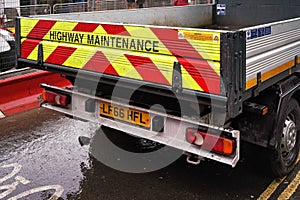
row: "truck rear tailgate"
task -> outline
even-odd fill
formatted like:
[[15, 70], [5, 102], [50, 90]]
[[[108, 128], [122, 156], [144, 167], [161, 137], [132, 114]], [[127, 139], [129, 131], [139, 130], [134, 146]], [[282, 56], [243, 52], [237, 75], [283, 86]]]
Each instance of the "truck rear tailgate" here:
[[143, 81], [150, 83], [172, 86], [173, 82], [173, 76], [175, 63], [180, 63], [181, 66], [179, 71], [182, 77], [182, 88], [202, 92], [220, 95], [221, 91], [220, 64], [221, 33], [217, 31], [209, 30], [155, 26], [128, 25], [112, 23], [79, 22], [51, 19], [19, 18], [20, 50], [19, 58], [44, 64], [51, 64], [67, 68], [85, 71], [91, 71], [109, 75]]

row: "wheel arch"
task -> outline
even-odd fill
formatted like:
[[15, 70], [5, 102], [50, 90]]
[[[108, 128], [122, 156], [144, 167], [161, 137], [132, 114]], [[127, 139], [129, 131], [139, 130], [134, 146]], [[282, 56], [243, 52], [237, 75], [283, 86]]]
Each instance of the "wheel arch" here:
[[277, 84], [277, 91], [279, 100], [277, 106], [276, 116], [274, 116], [275, 123], [273, 129], [270, 133], [270, 135], [268, 145], [269, 148], [275, 148], [276, 146], [275, 138], [279, 128], [278, 120], [280, 119], [282, 113], [284, 113], [287, 106], [291, 100], [291, 99], [295, 99], [298, 103], [299, 107], [300, 105], [300, 76], [296, 75], [292, 75], [294, 76], [291, 76], [287, 79]]
[[300, 88], [297, 89], [299, 90], [297, 90], [292, 94], [291, 98], [294, 98], [298, 103], [300, 107]]

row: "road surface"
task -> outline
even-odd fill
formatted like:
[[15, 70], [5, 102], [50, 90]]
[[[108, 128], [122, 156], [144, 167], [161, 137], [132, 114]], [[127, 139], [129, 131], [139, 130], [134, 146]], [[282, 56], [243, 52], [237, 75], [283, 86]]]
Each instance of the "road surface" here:
[[299, 165], [293, 174], [282, 179], [273, 179], [266, 169], [264, 161], [254, 156], [260, 153], [260, 149], [254, 149], [249, 146], [244, 147], [242, 157], [236, 168], [214, 162], [204, 162], [197, 166], [187, 164], [184, 155], [168, 166], [156, 171], [145, 173], [126, 173], [111, 168], [96, 159], [90, 151], [89, 146], [79, 146], [78, 136], [90, 137], [99, 132], [99, 125], [70, 119], [55, 112], [39, 108], [0, 120], [0, 199], [51, 199], [97, 199], [104, 200], [127, 199], [136, 200], [143, 199], [189, 199], [193, 200], [206, 199], [222, 200], [227, 199], [278, 199], [300, 199], [300, 191], [298, 187], [300, 180]]

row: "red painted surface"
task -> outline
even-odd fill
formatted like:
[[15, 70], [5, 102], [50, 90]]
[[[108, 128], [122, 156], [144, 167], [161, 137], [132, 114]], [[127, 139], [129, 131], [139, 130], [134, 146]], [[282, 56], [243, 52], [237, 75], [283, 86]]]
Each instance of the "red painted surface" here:
[[70, 82], [62, 77], [58, 74], [56, 74], [44, 71], [38, 71], [32, 73], [26, 74], [19, 76], [8, 78], [0, 81], [0, 110], [7, 116], [15, 114], [20, 112], [38, 107], [40, 102], [38, 98], [43, 88], [40, 88], [40, 84], [43, 83], [60, 87], [70, 86], [71, 84]]

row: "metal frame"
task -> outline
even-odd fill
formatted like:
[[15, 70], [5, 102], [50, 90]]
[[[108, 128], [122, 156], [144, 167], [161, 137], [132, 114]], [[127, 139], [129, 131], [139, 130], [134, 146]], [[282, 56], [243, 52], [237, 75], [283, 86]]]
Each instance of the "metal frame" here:
[[222, 87], [223, 95], [228, 98], [227, 105], [227, 118], [233, 118], [237, 116], [242, 113], [243, 99], [242, 97], [245, 86], [245, 75], [246, 67], [245, 58], [246, 54], [245, 41], [245, 33], [242, 31], [238, 31], [234, 32], [223, 33], [221, 36], [221, 77], [223, 81], [223, 89]]
[[53, 9], [53, 14], [56, 14], [57, 12], [56, 7], [60, 7], [58, 6], [62, 7], [67, 6], [65, 7], [80, 6], [83, 8], [84, 8], [84, 10], [81, 12], [85, 12], [85, 8], [86, 9], [88, 9], [89, 5], [88, 2], [79, 2], [77, 3], [68, 3], [54, 4], [53, 7], [52, 11]]

